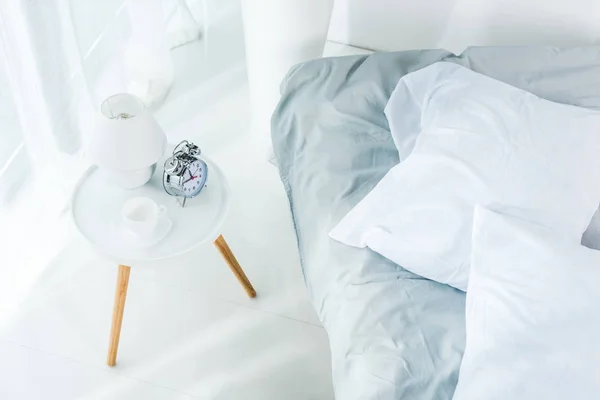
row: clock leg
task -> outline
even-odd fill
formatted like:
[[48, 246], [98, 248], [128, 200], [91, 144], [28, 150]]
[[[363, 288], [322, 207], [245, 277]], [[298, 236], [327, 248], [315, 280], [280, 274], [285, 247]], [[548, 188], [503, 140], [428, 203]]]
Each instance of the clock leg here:
[[127, 292], [130, 273], [130, 266], [119, 265], [116, 287], [111, 330], [110, 335], [108, 356], [107, 357], [107, 364], [112, 367], [116, 365], [116, 361], [124, 310]]
[[250, 298], [256, 297], [256, 292], [252, 285], [239, 264], [225, 240], [221, 234], [215, 241], [214, 243], [217, 248], [227, 263], [231, 270]]

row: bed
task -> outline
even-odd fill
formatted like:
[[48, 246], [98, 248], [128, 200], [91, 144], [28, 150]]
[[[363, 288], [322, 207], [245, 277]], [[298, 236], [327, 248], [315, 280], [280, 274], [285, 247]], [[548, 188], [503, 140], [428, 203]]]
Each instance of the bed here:
[[552, 101], [600, 110], [600, 47], [589, 46], [565, 48], [521, 47], [470, 47], [458, 56], [443, 50], [408, 51], [316, 60], [293, 67], [281, 85], [281, 101], [272, 118], [272, 141], [282, 182], [287, 192], [294, 221], [305, 281], [314, 306], [329, 336], [336, 399], [452, 399], [465, 344], [465, 293], [415, 275], [370, 250], [348, 247], [330, 239], [328, 233], [377, 183], [389, 169], [401, 161], [395, 148], [383, 110], [397, 82], [403, 75], [440, 61], [456, 63]]

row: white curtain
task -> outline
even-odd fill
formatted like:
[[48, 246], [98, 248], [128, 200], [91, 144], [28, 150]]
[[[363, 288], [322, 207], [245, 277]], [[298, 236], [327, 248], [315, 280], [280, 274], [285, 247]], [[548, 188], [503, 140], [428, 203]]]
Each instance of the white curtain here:
[[[6, 307], [25, 292], [45, 266], [65, 245], [72, 232], [65, 212], [73, 185], [88, 164], [83, 156], [87, 133], [91, 128], [92, 117], [103, 98], [116, 92], [133, 91], [148, 103], [158, 106], [168, 91], [174, 77], [163, 18], [163, 1], [171, 6], [170, 15], [178, 21], [186, 21], [187, 39], [196, 38], [198, 29], [189, 18], [181, 18], [181, 10], [172, 9], [186, 4], [180, 0], [62, 0], [42, 1], [14, 0], [0, 3], [0, 141], [0, 268], [0, 323]], [[182, 37], [181, 32], [171, 24], [169, 31]]]
[[24, 149], [27, 153], [32, 166], [31, 171], [36, 177], [50, 171], [57, 172], [71, 167], [82, 146], [82, 123], [93, 111], [81, 65], [81, 59], [70, 20], [69, 5], [66, 1], [40, 2], [21, 2], [6, 2], [0, 9], [2, 46], [9, 85], [24, 141]]

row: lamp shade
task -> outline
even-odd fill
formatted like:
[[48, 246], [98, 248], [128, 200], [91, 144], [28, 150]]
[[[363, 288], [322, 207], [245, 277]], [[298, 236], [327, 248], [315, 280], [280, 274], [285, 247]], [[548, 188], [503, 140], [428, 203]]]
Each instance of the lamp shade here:
[[120, 172], [134, 171], [149, 167], [156, 163], [162, 156], [166, 149], [167, 142], [165, 133], [141, 100], [132, 94], [117, 94], [108, 98], [103, 102], [93, 131], [88, 146], [88, 153], [92, 162], [100, 167], [111, 171]]

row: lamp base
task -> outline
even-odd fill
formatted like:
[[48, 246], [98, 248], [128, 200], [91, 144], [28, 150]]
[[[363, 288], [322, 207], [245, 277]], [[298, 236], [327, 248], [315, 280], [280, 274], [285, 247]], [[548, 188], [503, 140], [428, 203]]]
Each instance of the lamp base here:
[[151, 166], [147, 167], [141, 169], [129, 171], [105, 170], [111, 181], [120, 187], [124, 189], [134, 189], [144, 185], [149, 181], [153, 174], [156, 168], [156, 163]]

